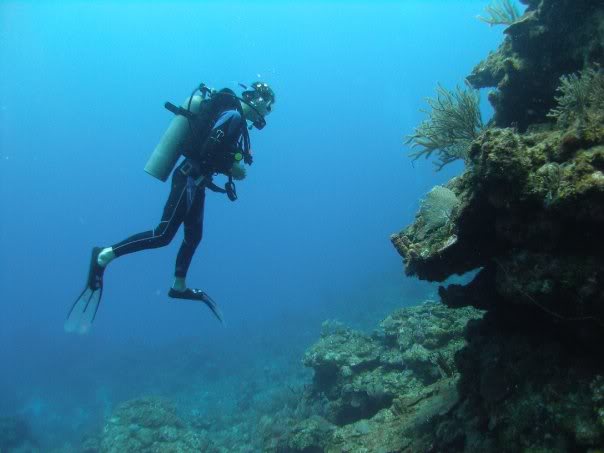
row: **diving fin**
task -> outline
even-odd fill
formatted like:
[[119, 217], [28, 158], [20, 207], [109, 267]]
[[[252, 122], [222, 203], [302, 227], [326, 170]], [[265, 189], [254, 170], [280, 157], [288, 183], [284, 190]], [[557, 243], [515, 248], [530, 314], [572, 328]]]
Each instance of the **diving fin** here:
[[95, 247], [92, 252], [87, 282], [85, 287], [72, 306], [65, 321], [64, 328], [66, 332], [73, 332], [81, 334], [87, 333], [90, 329], [95, 318], [102, 297], [103, 287], [103, 276], [105, 268], [98, 264], [98, 257], [103, 248]]
[[192, 289], [188, 288], [183, 291], [179, 291], [172, 288], [168, 291], [168, 296], [172, 298], [193, 300], [202, 302], [206, 304], [220, 322], [223, 323], [223, 317], [221, 312], [218, 306], [210, 296], [204, 292], [198, 289]]

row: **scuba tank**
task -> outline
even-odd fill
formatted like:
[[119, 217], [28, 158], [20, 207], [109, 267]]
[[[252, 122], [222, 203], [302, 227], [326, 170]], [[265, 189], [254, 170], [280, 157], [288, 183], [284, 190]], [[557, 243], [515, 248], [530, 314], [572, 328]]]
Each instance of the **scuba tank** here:
[[[152, 153], [144, 168], [145, 171], [152, 176], [162, 181], [166, 181], [174, 168], [181, 154], [183, 148], [190, 135], [189, 119], [182, 115], [175, 115], [171, 121], [167, 129]], [[185, 109], [194, 114], [199, 112], [203, 99], [201, 95], [195, 95], [186, 99], [183, 103], [180, 108]]]
[[[196, 88], [179, 108], [168, 102], [165, 103], [165, 108], [175, 114], [166, 131], [152, 153], [144, 168], [145, 172], [165, 183], [175, 166], [187, 141], [190, 140], [192, 132], [190, 121], [196, 115], [200, 112], [202, 104], [206, 99], [211, 90], [204, 85], [206, 84], [201, 84], [200, 87]], [[199, 90], [201, 94], [194, 94]]]

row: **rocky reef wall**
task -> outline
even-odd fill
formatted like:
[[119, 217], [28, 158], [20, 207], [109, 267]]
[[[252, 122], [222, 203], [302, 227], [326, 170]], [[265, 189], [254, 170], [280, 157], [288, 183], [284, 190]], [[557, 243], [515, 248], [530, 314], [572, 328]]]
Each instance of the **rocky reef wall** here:
[[321, 411], [301, 420], [291, 419], [291, 429], [272, 438], [266, 449], [273, 452], [422, 451], [426, 446], [421, 434], [434, 418], [451, 410], [458, 400], [456, 384], [459, 376], [454, 356], [465, 346], [463, 333], [468, 320], [482, 318], [482, 312], [472, 308], [450, 310], [441, 304], [429, 301], [419, 306], [395, 311], [382, 322], [372, 335], [363, 334], [336, 323], [325, 322], [321, 339], [306, 352], [302, 362], [314, 370], [314, 380], [302, 400], [318, 402]]
[[[602, 89], [604, 78], [601, 70], [604, 22], [604, 5], [586, 1], [571, 2], [543, 0], [531, 2], [524, 17], [507, 29], [507, 36], [496, 57], [492, 55], [468, 79], [482, 87], [498, 81], [497, 99], [513, 95], [523, 100], [510, 102], [513, 112], [504, 101], [495, 102], [495, 121], [470, 146], [466, 171], [446, 185], [458, 200], [447, 219], [426, 231], [425, 215], [420, 211], [414, 223], [401, 232], [392, 236], [392, 242], [405, 261], [406, 274], [433, 281], [442, 281], [451, 275], [482, 269], [472, 284], [439, 289], [443, 302], [452, 307], [469, 305], [498, 312], [500, 319], [514, 324], [555, 323], [557, 329], [584, 337], [587, 343], [601, 336], [604, 328], [604, 172], [604, 96], [589, 93]], [[566, 102], [565, 121], [557, 121], [551, 113], [560, 97], [555, 94], [561, 83], [560, 75], [573, 70], [592, 71], [595, 82], [589, 86], [578, 78], [570, 79], [570, 94], [582, 90], [595, 99], [587, 106]], [[532, 89], [536, 76], [517, 70], [514, 76], [499, 67], [502, 59], [522, 59], [521, 68], [540, 68], [539, 87], [550, 87], [542, 91]], [[540, 52], [528, 51], [529, 42], [553, 39], [539, 45]], [[514, 118], [520, 127], [498, 127], [512, 123], [502, 117]]]
[[495, 109], [494, 124], [499, 127], [516, 127], [524, 131], [530, 125], [544, 121], [549, 110], [555, 106], [554, 95], [562, 75], [576, 72], [591, 63], [604, 61], [604, 9], [598, 0], [521, 0], [528, 6], [523, 18], [505, 29], [506, 38], [497, 51], [491, 52], [487, 58], [476, 66], [467, 79], [476, 88], [497, 87], [488, 97]]
[[496, 110], [492, 122], [470, 146], [465, 172], [444, 187], [453, 193], [445, 221], [431, 223], [427, 212], [419, 211], [413, 224], [391, 238], [405, 265], [405, 273], [439, 283], [452, 275], [479, 269], [477, 276], [467, 285], [440, 286], [439, 294], [443, 303], [452, 308], [471, 306], [486, 311], [484, 319], [470, 322], [465, 337], [468, 344], [456, 354], [459, 402], [445, 417], [436, 420], [431, 433], [433, 451], [593, 451], [604, 446], [604, 420], [602, 416], [602, 342], [604, 338], [604, 116], [604, 4], [595, 1], [531, 0], [523, 17], [505, 30], [506, 36], [500, 48], [476, 67], [467, 80], [476, 88], [497, 87], [488, 97]]
[[450, 309], [441, 304], [429, 301], [421, 305], [396, 311], [384, 320], [372, 335], [362, 334], [339, 324], [326, 323], [321, 339], [306, 352], [303, 362], [315, 371], [314, 381], [298, 404], [304, 405], [312, 401], [321, 410], [308, 417], [287, 420], [291, 428], [266, 439], [266, 451], [285, 453], [318, 452], [477, 452], [512, 452], [525, 451], [546, 452], [595, 451], [604, 444], [604, 366], [590, 355], [571, 347], [565, 342], [542, 338], [528, 333], [504, 331], [493, 316], [472, 308]]

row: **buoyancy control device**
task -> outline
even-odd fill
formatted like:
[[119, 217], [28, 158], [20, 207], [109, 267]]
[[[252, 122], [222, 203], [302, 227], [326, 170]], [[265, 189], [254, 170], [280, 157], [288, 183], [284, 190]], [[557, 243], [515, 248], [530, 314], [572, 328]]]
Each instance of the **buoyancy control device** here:
[[[252, 125], [261, 130], [266, 124], [264, 117], [248, 100], [238, 97], [230, 90], [215, 91], [209, 88], [203, 83], [198, 87], [191, 94], [179, 107], [167, 101], [164, 106], [175, 115], [166, 131], [155, 148], [144, 168], [147, 173], [156, 178], [165, 182], [174, 168], [180, 156], [189, 154], [191, 148], [191, 144], [199, 141], [197, 136], [202, 136], [211, 130], [214, 110], [220, 109], [220, 103], [231, 102], [234, 106], [237, 100], [244, 103], [257, 112], [257, 118]], [[251, 163], [251, 156], [242, 155], [245, 163]], [[235, 161], [242, 159], [240, 152], [234, 152]], [[204, 108], [213, 103], [215, 108]], [[241, 109], [237, 102], [237, 110]]]

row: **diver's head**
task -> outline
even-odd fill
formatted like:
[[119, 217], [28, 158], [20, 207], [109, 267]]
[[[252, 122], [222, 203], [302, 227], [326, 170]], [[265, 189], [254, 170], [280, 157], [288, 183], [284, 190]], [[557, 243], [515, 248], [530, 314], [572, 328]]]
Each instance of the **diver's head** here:
[[255, 124], [257, 123], [261, 124], [264, 123], [264, 117], [271, 113], [275, 100], [275, 96], [273, 91], [266, 82], [254, 82], [249, 89], [246, 89], [242, 94], [242, 98], [245, 102], [241, 103], [246, 117]]
[[232, 109], [237, 110], [239, 105], [239, 102], [235, 92], [228, 88], [224, 88], [216, 92], [215, 90], [212, 94], [212, 98], [215, 100], [215, 104], [218, 105], [221, 110], [228, 110]]

